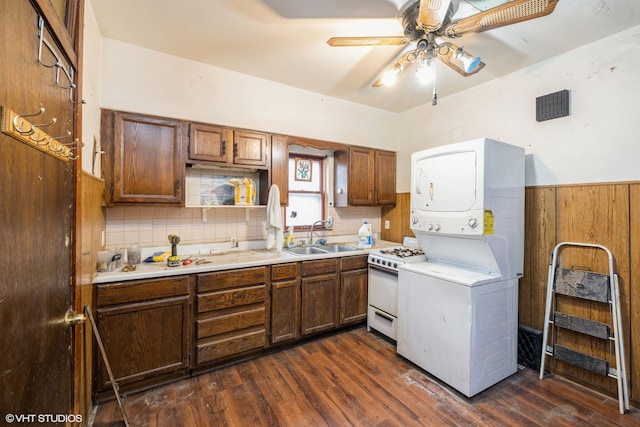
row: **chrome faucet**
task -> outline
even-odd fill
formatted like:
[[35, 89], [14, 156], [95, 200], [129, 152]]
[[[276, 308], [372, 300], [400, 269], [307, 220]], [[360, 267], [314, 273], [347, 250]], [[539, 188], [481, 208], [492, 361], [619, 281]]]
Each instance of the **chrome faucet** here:
[[313, 245], [313, 236], [314, 230], [316, 225], [325, 223], [327, 229], [333, 229], [334, 219], [332, 216], [328, 216], [326, 220], [319, 220], [314, 222], [311, 226], [309, 233], [308, 239], [308, 243], [309, 245]]

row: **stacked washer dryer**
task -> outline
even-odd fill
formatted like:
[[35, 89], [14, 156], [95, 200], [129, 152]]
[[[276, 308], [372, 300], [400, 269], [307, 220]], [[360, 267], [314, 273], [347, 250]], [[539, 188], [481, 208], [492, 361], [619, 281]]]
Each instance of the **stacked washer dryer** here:
[[411, 202], [411, 227], [427, 257], [427, 262], [400, 265], [398, 281], [398, 328], [397, 349], [398, 353], [465, 395], [470, 397], [517, 372], [518, 280], [523, 271], [524, 235], [524, 152], [523, 148], [484, 138], [412, 153]]

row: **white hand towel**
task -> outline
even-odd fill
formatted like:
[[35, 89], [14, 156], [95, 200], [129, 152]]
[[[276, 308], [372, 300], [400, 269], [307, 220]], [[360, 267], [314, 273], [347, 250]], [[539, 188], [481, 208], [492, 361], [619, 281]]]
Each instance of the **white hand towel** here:
[[268, 249], [275, 247], [278, 251], [282, 250], [284, 242], [284, 228], [282, 214], [282, 209], [280, 206], [280, 193], [278, 185], [274, 184], [270, 187], [268, 199], [266, 223], [267, 232], [266, 247]]

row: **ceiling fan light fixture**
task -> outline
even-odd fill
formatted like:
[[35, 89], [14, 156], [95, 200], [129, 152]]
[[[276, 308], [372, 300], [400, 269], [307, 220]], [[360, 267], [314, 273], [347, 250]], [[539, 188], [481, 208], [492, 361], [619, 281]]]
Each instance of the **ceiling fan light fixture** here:
[[464, 71], [467, 73], [471, 73], [480, 65], [481, 61], [481, 57], [475, 57], [471, 55], [466, 52], [464, 52], [462, 48], [456, 49], [456, 51], [454, 56], [462, 62], [464, 67]]
[[434, 81], [435, 68], [434, 70], [435, 64], [433, 58], [427, 57], [419, 60], [416, 67], [416, 75], [419, 82], [426, 85]]
[[382, 76], [380, 80], [381, 85], [386, 86], [392, 86], [396, 83], [398, 75], [401, 70], [397, 67], [394, 67], [394, 68], [387, 70]]

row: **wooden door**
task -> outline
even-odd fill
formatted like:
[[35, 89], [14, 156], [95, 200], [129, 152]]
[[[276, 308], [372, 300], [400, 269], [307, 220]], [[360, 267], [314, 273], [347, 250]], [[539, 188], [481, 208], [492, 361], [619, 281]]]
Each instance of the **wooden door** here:
[[107, 203], [157, 203], [179, 205], [184, 204], [184, 189], [185, 165], [183, 161], [183, 129], [185, 125], [182, 121], [129, 113], [102, 111], [102, 139], [106, 153], [103, 165], [103, 174], [108, 188]]
[[394, 152], [375, 150], [375, 177], [376, 205], [395, 205], [396, 201], [396, 153]]
[[259, 166], [266, 167], [268, 158], [268, 144], [267, 135], [262, 133], [245, 131], [234, 131], [234, 148], [233, 163], [239, 165]]
[[333, 329], [338, 326], [337, 313], [338, 290], [339, 278], [338, 274], [316, 276], [302, 279], [301, 290], [301, 332], [302, 336]]
[[348, 172], [349, 176], [348, 183], [348, 205], [373, 205], [374, 203], [374, 155], [374, 150], [361, 147], [350, 147], [349, 167]]
[[340, 325], [354, 323], [366, 319], [368, 306], [367, 302], [368, 269], [350, 271], [341, 273], [340, 311]]
[[[73, 414], [73, 330], [64, 327], [64, 314], [72, 305], [72, 249], [76, 241], [72, 231], [75, 185], [75, 161], [65, 161], [52, 155], [47, 147], [48, 139], [42, 140], [40, 150], [32, 143], [22, 141], [0, 132], [0, 238], [3, 243], [4, 260], [0, 277], [0, 349], [0, 411], [3, 420], [9, 414]], [[51, 137], [63, 137], [59, 142], [72, 143], [75, 129], [74, 107], [69, 100], [70, 91], [56, 84], [56, 67], [48, 67], [38, 62], [38, 14], [29, 1], [0, 1], [0, 50], [3, 56], [0, 66], [3, 81], [0, 85], [0, 104], [5, 113], [9, 108], [19, 114], [35, 113], [44, 106], [45, 112], [27, 119], [33, 124], [50, 124], [37, 128], [42, 132], [32, 136], [40, 140], [45, 133]], [[47, 30], [43, 33], [68, 71], [71, 65], [67, 56], [60, 51], [51, 32]], [[41, 59], [47, 65], [55, 63], [55, 55], [45, 45]], [[70, 84], [61, 77], [59, 82], [63, 86]], [[3, 130], [14, 129], [10, 122]]]
[[189, 159], [194, 160], [202, 160], [225, 164], [230, 161], [229, 151], [230, 147], [229, 134], [230, 131], [223, 127], [204, 124], [194, 123], [190, 125], [189, 152]]

